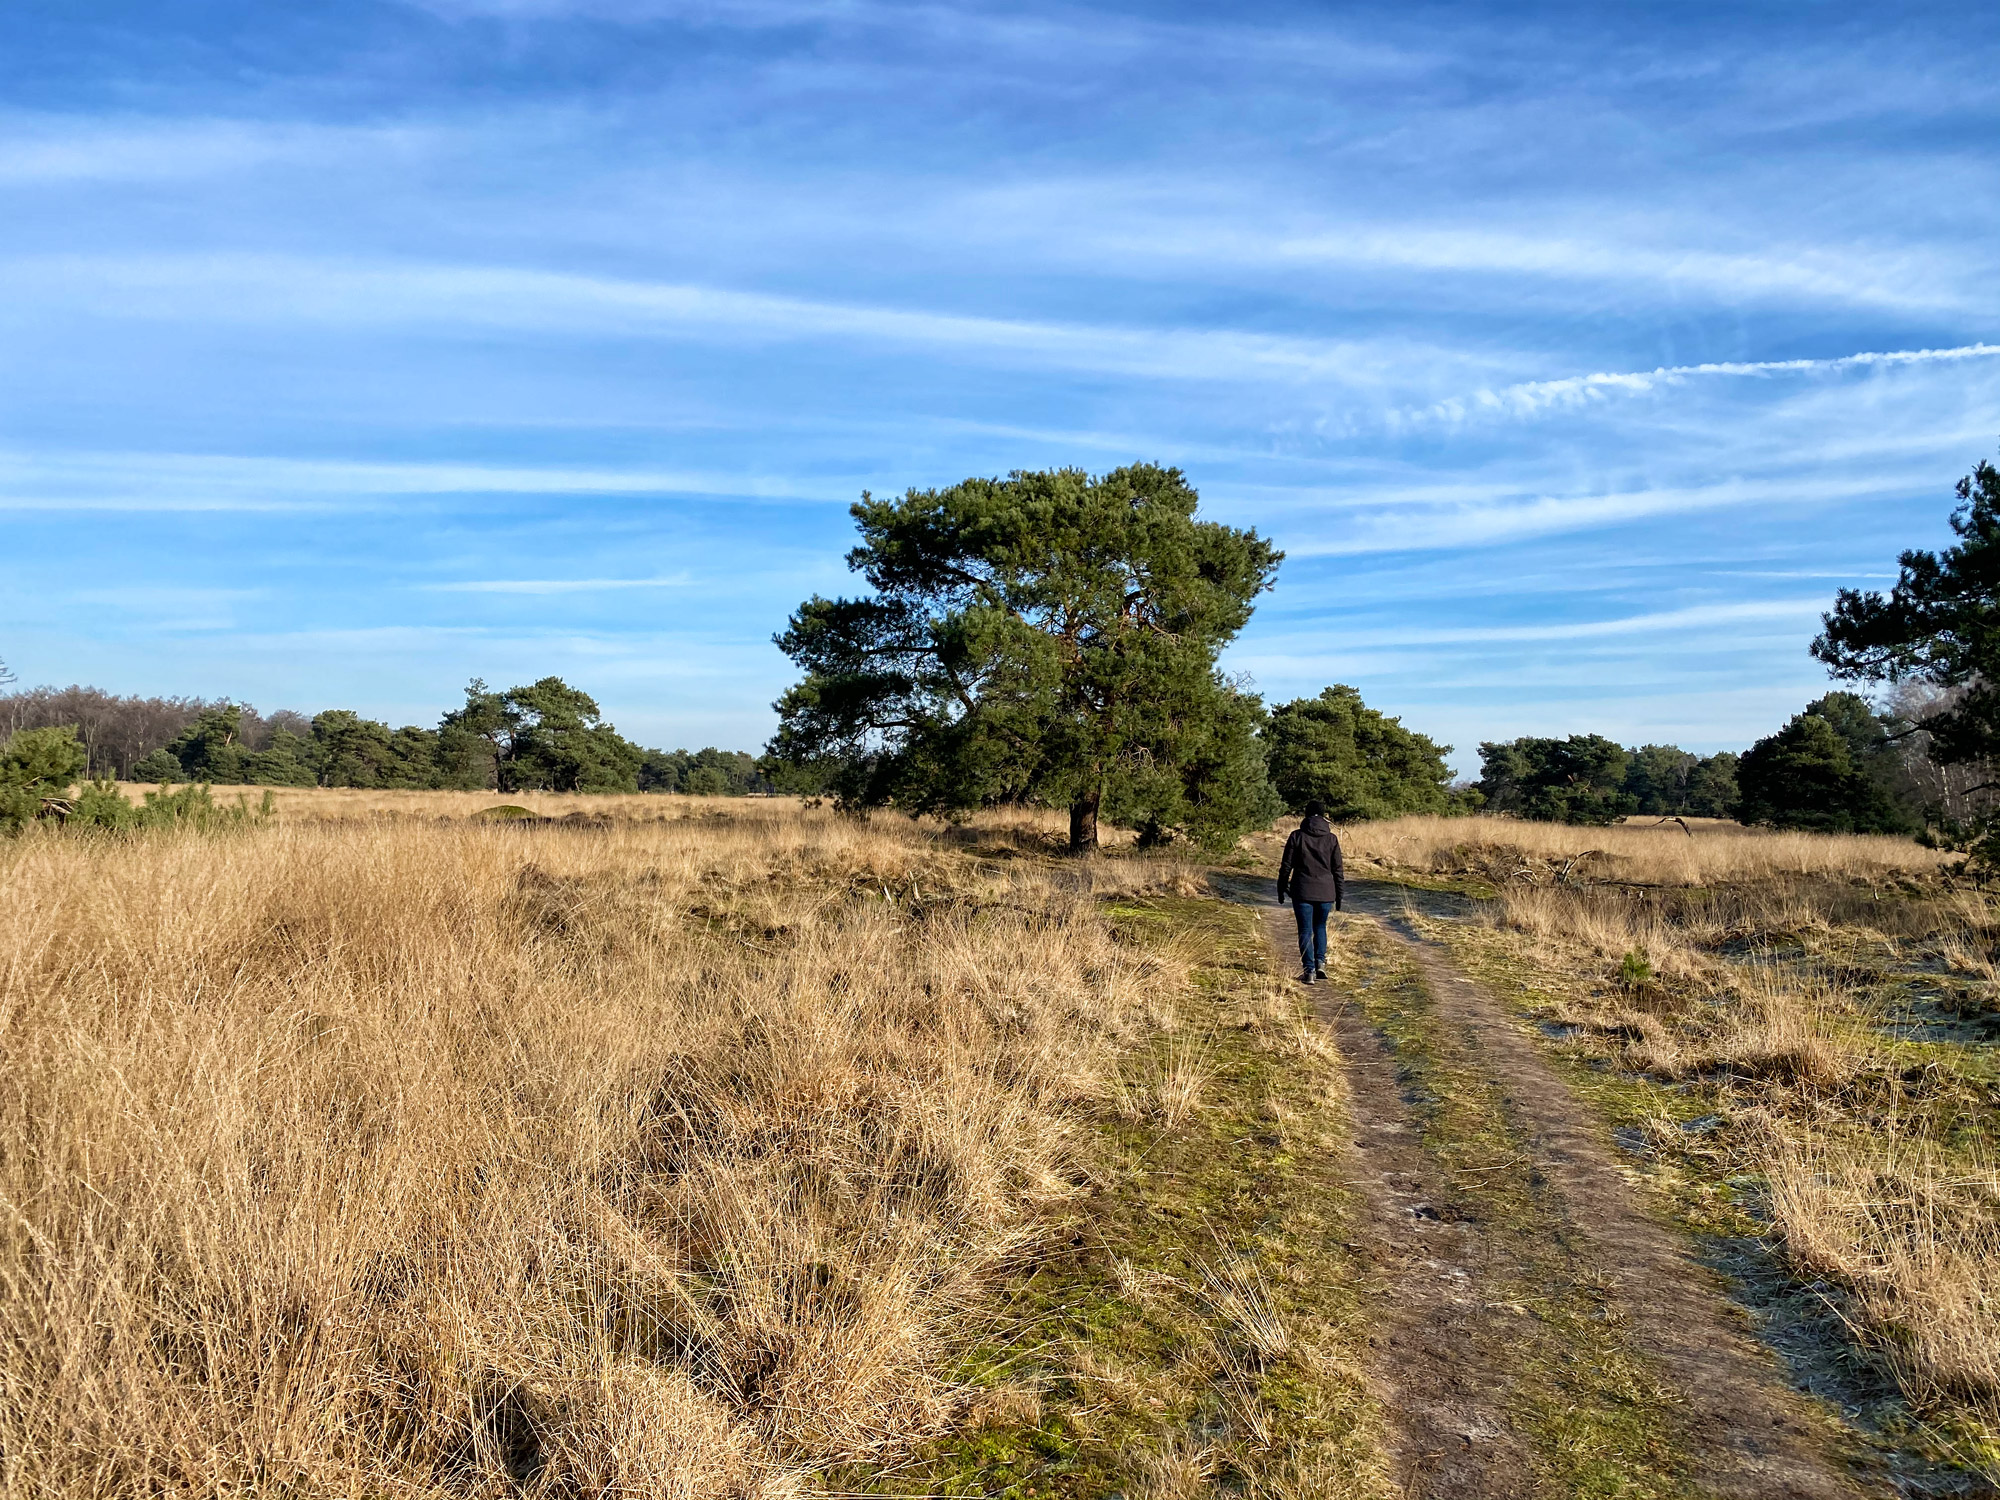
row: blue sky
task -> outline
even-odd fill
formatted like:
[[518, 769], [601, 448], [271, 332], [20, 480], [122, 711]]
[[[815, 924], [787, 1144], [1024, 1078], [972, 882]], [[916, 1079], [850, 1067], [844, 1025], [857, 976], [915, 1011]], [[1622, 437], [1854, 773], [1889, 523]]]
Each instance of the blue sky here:
[[1955, 478], [2000, 448], [2000, 12], [1985, 5], [971, 6], [745, 0], [429, 0], [411, 4], [17, 0], [0, 22], [0, 653], [24, 679], [434, 721], [473, 674], [503, 685], [556, 672], [593, 691], [622, 730], [648, 744], [758, 746], [790, 667], [768, 641], [802, 597], [844, 590], [853, 498], [1021, 468], [1160, 460], [1186, 469], [1211, 515], [1273, 535], [1289, 560], [1229, 662], [1277, 701], [1341, 680], [1474, 761], [1479, 739], [1589, 730], [1704, 749], [1742, 747], [1825, 686], [1804, 648], [1837, 585], [1882, 581], [1900, 548], [1942, 540]]

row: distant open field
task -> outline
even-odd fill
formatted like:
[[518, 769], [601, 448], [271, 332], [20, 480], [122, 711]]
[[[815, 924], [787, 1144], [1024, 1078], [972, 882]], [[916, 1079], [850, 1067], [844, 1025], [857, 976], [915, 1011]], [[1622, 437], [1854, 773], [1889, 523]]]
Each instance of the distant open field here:
[[[768, 827], [791, 823], [806, 809], [795, 797], [728, 797], [646, 793], [595, 794], [340, 788], [275, 788], [260, 786], [214, 786], [215, 801], [230, 806], [240, 799], [253, 809], [269, 791], [276, 822], [331, 821], [375, 818], [468, 819], [497, 808], [521, 808], [538, 818], [654, 822], [699, 818], [728, 820], [732, 825]], [[960, 830], [975, 837], [1003, 837], [1033, 844], [1045, 834], [1052, 848], [1067, 840], [1066, 814], [1051, 810], [1007, 809], [983, 814]], [[945, 827], [934, 821], [921, 826], [895, 813], [877, 813], [867, 823], [879, 829], [897, 827], [937, 835]], [[1133, 833], [1105, 826], [1101, 841], [1107, 849], [1131, 845]], [[117, 783], [122, 794], [135, 803], [158, 788], [155, 784]]]
[[1959, 860], [1901, 838], [1812, 834], [1748, 828], [1723, 820], [1632, 818], [1609, 828], [1575, 827], [1488, 817], [1412, 818], [1346, 827], [1341, 833], [1348, 856], [1364, 873], [1370, 865], [1428, 874], [1474, 876], [1501, 883], [1544, 883], [1559, 878], [1581, 885], [1623, 882], [1664, 886], [1698, 886], [1812, 878], [1877, 881], [1933, 874]]

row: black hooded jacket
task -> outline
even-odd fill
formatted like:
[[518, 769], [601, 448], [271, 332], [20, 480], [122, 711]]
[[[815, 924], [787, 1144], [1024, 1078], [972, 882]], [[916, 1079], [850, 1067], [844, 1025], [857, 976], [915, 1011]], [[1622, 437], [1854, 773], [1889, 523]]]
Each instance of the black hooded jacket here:
[[1344, 875], [1341, 848], [1329, 822], [1321, 815], [1308, 817], [1289, 837], [1284, 850], [1278, 882], [1278, 899], [1305, 902], [1332, 902], [1338, 910], [1344, 895]]

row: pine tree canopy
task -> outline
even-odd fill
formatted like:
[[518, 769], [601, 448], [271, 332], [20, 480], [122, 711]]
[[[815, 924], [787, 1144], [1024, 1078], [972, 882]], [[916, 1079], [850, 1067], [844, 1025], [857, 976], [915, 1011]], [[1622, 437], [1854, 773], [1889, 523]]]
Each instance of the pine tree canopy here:
[[1069, 808], [1073, 849], [1095, 844], [1097, 817], [1152, 831], [1174, 829], [1219, 844], [1275, 811], [1256, 741], [1262, 704], [1221, 676], [1216, 658], [1250, 618], [1256, 596], [1272, 585], [1282, 554], [1254, 532], [1196, 519], [1198, 496], [1178, 470], [1138, 464], [1094, 478], [1078, 469], [1017, 473], [879, 501], [867, 495], [852, 510], [863, 540], [847, 560], [874, 590], [867, 598], [806, 600], [776, 640], [806, 675], [776, 703], [781, 725], [768, 750], [775, 764], [814, 776], [847, 802], [945, 814], [1001, 802], [1035, 801]]
[[1933, 737], [1931, 753], [1940, 763], [1961, 763], [2000, 757], [2000, 468], [1982, 461], [1955, 489], [1961, 504], [1949, 522], [1959, 542], [1941, 553], [1913, 549], [1900, 555], [1900, 578], [1889, 593], [1841, 589], [1811, 650], [1840, 679], [1884, 681], [1915, 680], [1963, 690], [1949, 697], [1947, 707], [1921, 724]]
[[1442, 814], [1452, 809], [1451, 772], [1444, 758], [1451, 749], [1403, 726], [1400, 720], [1368, 707], [1354, 687], [1336, 683], [1313, 698], [1301, 698], [1273, 709], [1264, 736], [1274, 788], [1293, 812], [1302, 812], [1310, 802], [1320, 802], [1336, 822], [1420, 814]]

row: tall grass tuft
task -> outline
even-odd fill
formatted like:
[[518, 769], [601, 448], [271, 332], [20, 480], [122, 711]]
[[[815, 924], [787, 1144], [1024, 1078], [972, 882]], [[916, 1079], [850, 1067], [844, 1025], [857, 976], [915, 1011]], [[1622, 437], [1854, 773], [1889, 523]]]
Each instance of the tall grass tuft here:
[[124, 1496], [235, 1492], [783, 1497], [819, 1465], [893, 1453], [949, 1421], [963, 1398], [945, 1373], [979, 1319], [987, 1282], [1037, 1243], [1044, 1210], [1079, 1190], [1078, 1119], [1108, 1094], [1120, 1044], [1184, 986], [1176, 963], [1114, 939], [1072, 874], [1039, 862], [980, 859], [891, 821], [869, 827], [787, 804], [647, 821], [508, 827], [431, 820], [285, 821], [221, 841], [171, 831], [113, 841], [33, 836], [0, 847], [0, 1372], [0, 1485], [7, 1493]]

